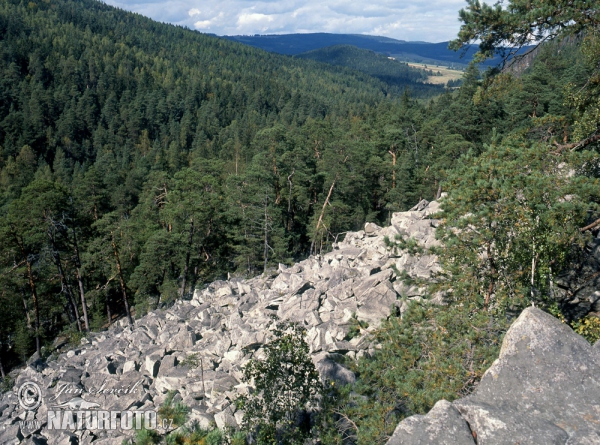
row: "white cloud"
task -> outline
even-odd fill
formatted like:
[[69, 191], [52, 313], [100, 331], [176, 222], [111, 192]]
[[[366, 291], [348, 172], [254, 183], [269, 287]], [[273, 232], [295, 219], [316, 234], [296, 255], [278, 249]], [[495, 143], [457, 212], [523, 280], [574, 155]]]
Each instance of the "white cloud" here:
[[253, 13], [247, 14], [245, 13], [238, 16], [237, 22], [238, 26], [260, 26], [260, 24], [264, 24], [266, 22], [271, 22], [274, 20], [273, 16], [257, 13]]
[[209, 30], [211, 26], [212, 22], [211, 20], [202, 20], [204, 21], [200, 21], [194, 22], [194, 28], [201, 30], [205, 29]]
[[466, 5], [464, 0], [431, 0], [427, 2], [415, 0], [363, 0], [352, 2], [345, 0], [259, 0], [104, 0], [109, 4], [140, 13], [160, 21], [172, 23], [221, 35], [314, 32], [348, 33], [380, 35], [404, 40], [438, 42], [453, 39], [459, 31], [458, 10]]

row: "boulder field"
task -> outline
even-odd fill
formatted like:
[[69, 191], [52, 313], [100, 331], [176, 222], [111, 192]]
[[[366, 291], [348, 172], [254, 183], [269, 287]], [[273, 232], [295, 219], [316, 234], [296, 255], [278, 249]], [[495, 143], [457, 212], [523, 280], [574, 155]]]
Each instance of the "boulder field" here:
[[[0, 396], [0, 445], [24, 443], [43, 444], [120, 444], [136, 430], [114, 429], [49, 428], [49, 410], [156, 411], [170, 394], [190, 408], [190, 420], [203, 426], [236, 427], [244, 414], [236, 410], [234, 400], [250, 389], [242, 382], [242, 369], [249, 359], [264, 357], [263, 345], [273, 338], [269, 326], [273, 316], [303, 324], [313, 360], [322, 377], [343, 384], [355, 381], [354, 373], [337, 362], [341, 354], [353, 359], [372, 354], [379, 347], [368, 336], [387, 316], [403, 313], [411, 299], [421, 299], [425, 289], [403, 283], [398, 274], [427, 280], [440, 267], [434, 255], [415, 256], [388, 248], [385, 238], [393, 240], [396, 235], [415, 239], [422, 247], [436, 246], [435, 229], [439, 222], [431, 217], [439, 210], [439, 203], [423, 201], [409, 211], [394, 214], [389, 227], [383, 228], [368, 222], [360, 232], [350, 232], [329, 252], [254, 278], [217, 281], [195, 291], [191, 299], [179, 301], [169, 308], [156, 310], [136, 319], [132, 327], [123, 319], [103, 332], [90, 334], [78, 344], [54, 353], [45, 361], [33, 360], [17, 374], [13, 390]], [[480, 444], [600, 444], [600, 344], [592, 347], [563, 323], [533, 307], [524, 311], [505, 336], [500, 358], [491, 366], [473, 395], [453, 402], [439, 401], [427, 415], [409, 417], [399, 424], [388, 444]], [[34, 382], [41, 391], [41, 406], [27, 410], [19, 403], [18, 392], [27, 397], [27, 382]]]
[[[264, 356], [262, 346], [272, 338], [268, 328], [273, 316], [300, 323], [305, 327], [312, 358], [322, 376], [340, 383], [352, 383], [355, 374], [335, 361], [340, 354], [354, 358], [373, 353], [377, 345], [369, 340], [369, 333], [394, 311], [402, 312], [410, 299], [422, 297], [423, 289], [405, 285], [396, 276], [397, 270], [415, 278], [427, 278], [438, 267], [435, 256], [415, 256], [392, 252], [386, 245], [384, 238], [394, 239], [397, 234], [414, 238], [423, 246], [434, 245], [437, 221], [429, 217], [440, 209], [438, 203], [423, 201], [410, 211], [393, 214], [391, 227], [382, 228], [369, 222], [361, 232], [350, 232], [327, 254], [311, 257], [290, 267], [281, 266], [274, 272], [250, 279], [233, 279], [215, 282], [195, 291], [191, 300], [179, 301], [169, 308], [153, 311], [135, 320], [132, 327], [123, 319], [104, 332], [90, 334], [77, 346], [53, 355], [47, 361], [33, 361], [19, 373], [12, 391], [0, 396], [0, 444], [34, 443], [39, 444], [121, 444], [122, 440], [134, 434], [134, 430], [50, 429], [47, 423], [49, 409], [65, 409], [82, 402], [96, 404], [93, 409], [113, 411], [156, 411], [170, 392], [175, 392], [175, 401], [183, 401], [190, 409], [190, 420], [208, 428], [213, 422], [220, 428], [239, 425], [243, 413], [236, 411], [234, 401], [239, 394], [248, 390], [242, 379], [242, 368], [248, 360]], [[36, 410], [26, 410], [18, 403], [17, 390], [26, 382], [35, 382], [41, 390], [43, 402]]]

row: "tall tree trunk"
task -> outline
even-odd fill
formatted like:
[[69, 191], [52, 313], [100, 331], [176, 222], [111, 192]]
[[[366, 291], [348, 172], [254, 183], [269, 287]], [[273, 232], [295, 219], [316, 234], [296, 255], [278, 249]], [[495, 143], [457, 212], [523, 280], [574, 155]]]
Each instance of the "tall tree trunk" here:
[[[153, 309], [157, 310], [159, 308], [161, 297], [160, 292], [158, 292], [155, 304], [155, 308]], [[161, 280], [161, 283], [164, 283], [165, 276], [166, 276], [167, 269], [165, 268], [163, 268]]]
[[6, 377], [5, 371], [2, 363], [1, 353], [0, 356], [0, 376], [2, 377], [3, 381]]
[[127, 296], [125, 281], [123, 275], [118, 251], [116, 243], [114, 237], [114, 235], [111, 231], [111, 239], [114, 255], [115, 257], [122, 295], [123, 302], [125, 310], [129, 322], [133, 327], [134, 323], [131, 314]]
[[329, 190], [328, 194], [322, 208], [322, 210], [320, 215], [315, 229], [315, 233], [312, 240], [311, 245], [310, 252], [311, 254], [315, 254], [314, 249], [315, 244], [317, 236], [318, 236], [318, 231], [322, 223], [326, 207], [328, 204], [337, 179], [337, 176], [332, 183]]
[[268, 196], [265, 196], [264, 213], [264, 254], [263, 252], [264, 260], [263, 273], [266, 273], [268, 261], [268, 251], [269, 247], [268, 242], [268, 211], [267, 213], [268, 205]]
[[110, 306], [110, 299], [107, 294], [106, 305], [106, 307], [108, 323], [109, 327], [112, 323], [112, 314]]
[[28, 274], [28, 279], [31, 291], [34, 304], [35, 323], [34, 324], [36, 344], [36, 351], [40, 359], [41, 357], [41, 351], [40, 328], [40, 322], [39, 305], [37, 292], [35, 282], [33, 276], [32, 268], [31, 263], [27, 257], [23, 251], [23, 253], [26, 259], [27, 270]]
[[293, 177], [295, 173], [295, 169], [292, 172], [287, 178], [289, 186], [288, 204], [287, 213], [287, 231], [290, 232], [292, 231], [293, 219], [292, 212], [292, 208], [291, 204], [293, 187], [292, 177]]
[[63, 286], [69, 307], [72, 309], [77, 325], [79, 333], [82, 331], [82, 327], [79, 313], [78, 306], [75, 302], [72, 293], [71, 288], [67, 280], [62, 264], [60, 256], [56, 250], [54, 256], [55, 261], [59, 274], [59, 276]]
[[487, 249], [488, 260], [490, 265], [491, 272], [490, 277], [490, 281], [484, 302], [484, 309], [488, 310], [490, 300], [493, 293], [494, 287], [494, 283], [496, 272], [495, 264], [492, 258], [491, 245], [492, 244], [488, 244]]
[[63, 268], [59, 250], [56, 241], [56, 226], [54, 220], [47, 216], [46, 220], [48, 224], [47, 235], [52, 247], [52, 256], [58, 271], [62, 287], [65, 294], [69, 311], [73, 316], [69, 318], [74, 318], [77, 324], [78, 330], [80, 333], [82, 330], [78, 307], [74, 300], [69, 283], [68, 283], [66, 275]]
[[193, 241], [194, 231], [194, 219], [192, 216], [190, 219], [190, 227], [189, 232], [187, 249], [183, 273], [183, 277], [182, 284], [180, 292], [180, 297], [183, 298], [185, 291], [187, 283], [191, 253]]
[[397, 158], [396, 147], [392, 146], [388, 152], [392, 157], [392, 189], [396, 189], [396, 164]]
[[20, 293], [22, 300], [27, 321], [27, 326], [30, 330], [32, 327], [32, 322], [29, 309], [28, 307], [24, 289], [23, 287], [20, 287]]
[[81, 262], [75, 228], [73, 226], [73, 244], [75, 253], [76, 263], [76, 273], [81, 302], [85, 328], [86, 331], [90, 332], [89, 322], [89, 318], [87, 310], [87, 302], [86, 300], [81, 271]]

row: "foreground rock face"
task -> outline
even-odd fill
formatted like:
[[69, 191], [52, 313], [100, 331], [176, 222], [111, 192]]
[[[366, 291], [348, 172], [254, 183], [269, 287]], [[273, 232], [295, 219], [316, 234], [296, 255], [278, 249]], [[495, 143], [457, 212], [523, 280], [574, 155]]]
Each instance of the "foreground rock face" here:
[[506, 333], [500, 356], [488, 370], [473, 394], [452, 403], [440, 400], [426, 416], [413, 416], [401, 421], [387, 445], [465, 445], [469, 444], [488, 445], [549, 445], [554, 444], [585, 445], [600, 444], [600, 342], [592, 346], [560, 321], [536, 308], [527, 308]]
[[395, 269], [414, 278], [427, 278], [439, 267], [434, 256], [413, 257], [407, 254], [393, 253], [385, 246], [384, 237], [392, 239], [398, 234], [415, 239], [426, 248], [436, 243], [434, 233], [437, 222], [429, 217], [438, 210], [438, 204], [423, 201], [411, 211], [394, 214], [391, 227], [383, 228], [368, 223], [363, 231], [350, 233], [328, 254], [309, 258], [289, 268], [281, 266], [277, 273], [248, 280], [219, 281], [195, 292], [192, 300], [179, 302], [171, 308], [150, 313], [136, 321], [132, 328], [123, 322], [104, 333], [92, 335], [79, 346], [45, 363], [35, 362], [20, 373], [15, 383], [15, 392], [24, 382], [36, 382], [42, 391], [43, 403], [38, 409], [28, 411], [21, 407], [14, 391], [0, 397], [0, 444], [26, 443], [47, 444], [118, 444], [134, 431], [113, 430], [47, 429], [47, 409], [78, 409], [91, 403], [94, 410], [157, 410], [171, 390], [191, 409], [190, 417], [205, 428], [214, 421], [219, 428], [240, 423], [243, 413], [237, 412], [233, 403], [238, 394], [248, 390], [241, 382], [243, 366], [249, 359], [263, 357], [263, 345], [270, 339], [269, 324], [271, 315], [305, 325], [312, 356], [322, 377], [344, 383], [354, 382], [354, 374], [334, 361], [339, 353], [354, 358], [373, 353], [376, 346], [367, 339], [367, 334], [392, 312], [403, 312], [409, 299], [421, 297], [423, 289], [402, 284], [396, 277]]

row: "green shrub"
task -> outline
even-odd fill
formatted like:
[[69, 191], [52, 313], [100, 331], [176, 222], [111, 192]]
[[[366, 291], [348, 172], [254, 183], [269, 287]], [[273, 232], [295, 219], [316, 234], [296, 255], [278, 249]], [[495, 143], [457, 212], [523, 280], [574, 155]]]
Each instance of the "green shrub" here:
[[244, 412], [243, 427], [254, 434], [258, 445], [281, 443], [288, 444], [301, 443], [310, 436], [310, 426], [298, 424], [297, 417], [300, 413], [318, 408], [322, 390], [322, 385], [316, 368], [309, 355], [309, 348], [303, 337], [305, 332], [299, 325], [289, 323], [277, 323], [273, 332], [275, 339], [264, 346], [265, 360], [252, 359], [244, 368], [244, 381], [253, 384], [256, 390], [252, 394], [241, 396], [238, 400], [238, 405]]
[[581, 319], [573, 322], [572, 321], [571, 325], [575, 332], [582, 336], [592, 344], [595, 344], [600, 338], [600, 318], [592, 315], [589, 315]]
[[167, 397], [161, 406], [158, 411], [159, 419], [164, 420], [168, 420], [170, 425], [177, 427], [182, 426], [186, 422], [189, 411], [189, 409], [186, 405], [181, 402], [173, 403], [173, 400], [175, 395], [175, 391], [170, 391], [167, 396]]
[[11, 390], [13, 390], [12, 389], [14, 385], [14, 381], [10, 375], [7, 375], [5, 378], [0, 381], [0, 394], [2, 394]]
[[35, 352], [35, 340], [31, 329], [27, 327], [25, 323], [21, 322], [17, 325], [16, 334], [14, 340], [14, 348], [20, 359], [24, 362]]
[[159, 444], [161, 440], [161, 435], [154, 430], [145, 429], [147, 428], [143, 427], [139, 430], [137, 430], [134, 439], [130, 440], [123, 440], [121, 445], [129, 445], [132, 443], [136, 445], [148, 445]]
[[485, 371], [497, 357], [503, 334], [507, 326], [506, 318], [490, 312], [460, 304], [444, 306], [413, 302], [402, 318], [392, 317], [383, 323], [373, 335], [373, 339], [382, 345], [372, 358], [361, 359], [353, 368], [359, 377], [351, 392], [349, 388], [340, 388], [330, 397], [329, 418], [324, 420], [327, 439], [331, 444], [340, 443], [344, 436], [355, 436], [359, 445], [385, 444], [399, 421], [410, 415], [427, 413], [439, 399], [453, 400], [469, 393], [479, 381]]
[[[593, 315], [588, 315], [580, 319], [571, 321], [569, 324], [574, 331], [585, 338], [590, 344], [595, 344], [600, 338], [600, 318]], [[567, 323], [567, 319], [562, 313], [557, 303], [554, 303], [547, 308], [548, 312], [560, 320], [564, 323]]]
[[188, 355], [185, 359], [181, 361], [180, 365], [189, 367], [190, 369], [194, 369], [200, 366], [200, 360], [197, 353], [193, 353]]

